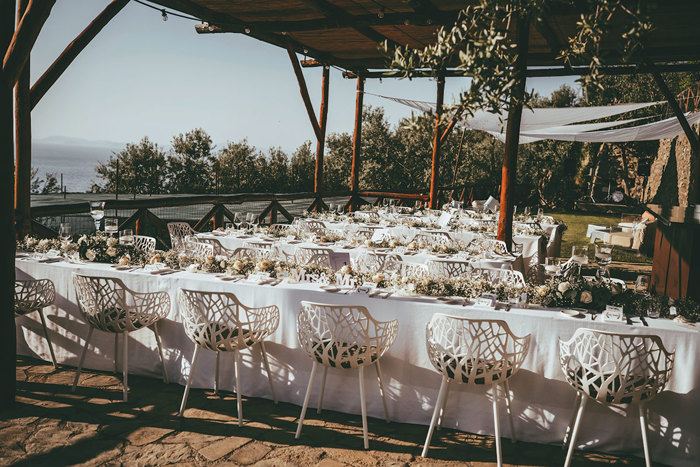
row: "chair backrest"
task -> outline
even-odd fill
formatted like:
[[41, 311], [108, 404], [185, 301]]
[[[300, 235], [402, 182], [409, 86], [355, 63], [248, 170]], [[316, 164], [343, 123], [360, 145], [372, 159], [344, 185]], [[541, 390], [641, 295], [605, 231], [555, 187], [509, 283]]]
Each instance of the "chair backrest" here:
[[430, 274], [427, 265], [418, 263], [400, 262], [398, 274], [402, 277], [408, 277], [418, 279], [426, 279], [430, 277]]
[[507, 247], [504, 241], [499, 240], [482, 236], [483, 235], [478, 235], [471, 240], [467, 246], [467, 251], [471, 254], [479, 254], [483, 252], [498, 254], [505, 254], [508, 252]]
[[297, 330], [300, 344], [309, 356], [328, 366], [347, 368], [353, 368], [373, 363], [386, 352], [395, 340], [398, 330], [398, 320], [381, 322], [374, 319], [364, 306], [342, 306], [302, 301], [297, 323]]
[[134, 235], [133, 237], [134, 247], [141, 250], [145, 252], [151, 252], [155, 251], [156, 244], [156, 240], [154, 237], [139, 235]]
[[575, 388], [602, 402], [611, 403], [632, 403], [650, 399], [663, 390], [670, 378], [675, 354], [667, 351], [660, 337], [655, 335], [622, 334], [579, 327], [569, 341], [560, 341], [560, 362], [567, 381]]
[[387, 273], [399, 272], [401, 267], [402, 259], [399, 255], [387, 253], [379, 253], [370, 251], [359, 255], [354, 262], [355, 268], [360, 272], [366, 273], [389, 272]]
[[167, 316], [170, 309], [170, 298], [166, 292], [137, 293], [131, 290], [118, 278], [89, 276], [73, 274], [73, 280], [79, 307], [87, 321], [95, 327], [102, 330], [111, 332], [132, 331], [149, 326], [158, 320]]
[[326, 225], [321, 221], [313, 219], [302, 219], [299, 224], [299, 228], [302, 233], [310, 233], [321, 234], [326, 230]]
[[[330, 258], [329, 254], [332, 250], [327, 248], [305, 247], [297, 247], [294, 253], [294, 262], [301, 266], [309, 264], [316, 264], [327, 261], [328, 267], [330, 267]], [[327, 259], [326, 260], [322, 259], [324, 255]]]
[[215, 238], [191, 237], [187, 237], [187, 247], [188, 249], [192, 246], [193, 252], [200, 255], [206, 255], [207, 253], [205, 247], [201, 247], [197, 245], [191, 245], [193, 243], [195, 243], [211, 245], [213, 255], [229, 255], [231, 252], [223, 246], [219, 240]]
[[250, 241], [248, 242], [244, 242], [243, 247], [250, 248], [254, 248], [267, 250], [271, 250], [273, 245], [271, 242], [254, 241]]
[[461, 277], [466, 276], [472, 272], [473, 268], [470, 261], [445, 259], [438, 259], [427, 262], [428, 271], [431, 277], [440, 278]]
[[374, 234], [374, 231], [370, 229], [358, 229], [353, 235], [363, 240], [371, 240]]
[[231, 254], [231, 258], [238, 258], [236, 259], [248, 258], [254, 261], [256, 261], [264, 257], [269, 251], [261, 249], [249, 247], [239, 247], [234, 250]]
[[520, 285], [525, 289], [526, 283], [524, 277], [520, 271], [516, 271], [512, 269], [500, 267], [500, 268], [484, 266], [476, 266], [474, 269], [474, 273], [494, 283], [499, 283], [511, 285]]
[[184, 222], [171, 222], [167, 224], [167, 225], [170, 236], [172, 248], [178, 250], [183, 250], [185, 247], [185, 241], [186, 237], [191, 236], [197, 234], [188, 223]]
[[451, 244], [453, 240], [449, 233], [445, 232], [418, 232], [414, 237], [412, 241], [418, 243], [423, 242], [429, 245], [447, 245]]
[[261, 341], [275, 331], [279, 324], [279, 309], [276, 305], [254, 308], [243, 305], [234, 294], [225, 292], [209, 292], [180, 289], [178, 293], [178, 300], [180, 304], [185, 332], [192, 341], [199, 345], [215, 351], [231, 351], [249, 347]]
[[54, 303], [55, 299], [55, 287], [53, 282], [48, 279], [41, 279], [39, 280], [15, 280], [14, 307], [15, 313], [19, 315], [28, 313]]
[[426, 343], [430, 361], [437, 370], [452, 379], [469, 384], [489, 384], [507, 379], [519, 370], [529, 350], [530, 335], [519, 337], [514, 335], [505, 321], [496, 320], [471, 319], [436, 313], [426, 325]]
[[184, 244], [183, 252], [184, 251], [194, 256], [199, 257], [214, 256], [216, 251], [213, 243], [200, 241], [200, 239], [195, 239], [195, 237], [188, 237], [187, 241]]

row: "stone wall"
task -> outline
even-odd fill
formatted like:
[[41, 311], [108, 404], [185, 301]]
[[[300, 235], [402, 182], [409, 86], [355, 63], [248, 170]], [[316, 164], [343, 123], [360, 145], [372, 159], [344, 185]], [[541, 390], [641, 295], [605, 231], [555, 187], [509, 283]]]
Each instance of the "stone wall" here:
[[[697, 182], [696, 177], [700, 161], [698, 157], [692, 155], [689, 141], [685, 134], [681, 134], [677, 138], [661, 140], [656, 158], [652, 164], [645, 195], [646, 202], [668, 205], [688, 206], [696, 204]], [[700, 124], [693, 127], [696, 133], [700, 133]]]

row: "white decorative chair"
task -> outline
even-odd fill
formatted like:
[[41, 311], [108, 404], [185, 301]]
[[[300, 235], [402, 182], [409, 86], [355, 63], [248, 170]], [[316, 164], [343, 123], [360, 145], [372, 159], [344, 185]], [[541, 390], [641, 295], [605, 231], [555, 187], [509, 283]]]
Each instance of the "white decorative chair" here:
[[330, 268], [330, 253], [332, 250], [327, 248], [305, 247], [297, 247], [294, 253], [294, 262], [301, 266], [309, 265], [313, 265]]
[[445, 259], [437, 259], [428, 262], [427, 264], [429, 275], [435, 278], [443, 278], [464, 277], [468, 275], [472, 272], [473, 268], [472, 264], [468, 261], [463, 260]]
[[137, 249], [141, 250], [148, 253], [155, 251], [156, 245], [156, 240], [154, 237], [139, 235], [133, 235], [133, 242], [134, 240], [133, 246]]
[[321, 235], [326, 229], [326, 225], [321, 221], [313, 219], [302, 219], [299, 224], [299, 228], [301, 233], [311, 233]]
[[446, 246], [452, 244], [453, 240], [448, 232], [419, 232], [413, 237], [412, 241], [418, 243], [422, 242], [431, 245], [441, 245]]
[[114, 349], [114, 372], [117, 373], [118, 335], [123, 333], [123, 400], [127, 402], [128, 390], [128, 334], [143, 328], [149, 328], [154, 332], [161, 361], [163, 379], [167, 384], [167, 374], [158, 325], [158, 321], [166, 317], [170, 310], [170, 297], [166, 291], [140, 293], [131, 290], [118, 278], [96, 277], [74, 274], [73, 280], [79, 307], [90, 328], [80, 358], [72, 389], [76, 389], [92, 334], [95, 329], [115, 334]]
[[183, 251], [191, 255], [198, 257], [214, 256], [216, 250], [215, 246], [211, 243], [200, 241], [200, 239], [195, 240], [196, 237], [188, 237], [184, 245]]
[[375, 232], [371, 229], [359, 229], [352, 235], [364, 241], [369, 240], [371, 240]]
[[399, 276], [412, 278], [419, 279], [426, 279], [430, 277], [430, 274], [428, 270], [427, 265], [423, 264], [416, 263], [400, 262], [400, 268], [398, 272]]
[[512, 269], [500, 267], [502, 268], [484, 266], [478, 266], [473, 269], [474, 274], [482, 277], [494, 283], [499, 283], [513, 285], [521, 285], [524, 289], [526, 285], [524, 277], [520, 271], [516, 271]]
[[646, 404], [665, 388], [671, 375], [675, 354], [667, 351], [659, 337], [654, 335], [622, 334], [582, 328], [576, 330], [572, 338], [567, 341], [560, 341], [560, 362], [567, 381], [577, 392], [573, 415], [564, 437], [564, 448], [571, 433], [565, 466], [570, 464], [586, 402], [590, 399], [605, 405], [624, 404], [638, 404], [639, 414], [645, 459], [647, 467], [651, 466], [646, 429]]
[[189, 236], [194, 236], [197, 232], [186, 222], [171, 222], [167, 224], [167, 225], [170, 236], [171, 242], [171, 247], [176, 250], [181, 250], [185, 249], [186, 243], [186, 238]]
[[206, 248], [194, 244], [204, 244], [211, 245], [213, 255], [223, 255], [227, 256], [231, 254], [231, 251], [225, 248], [217, 238], [208, 238], [189, 236], [186, 240], [186, 249], [193, 252], [194, 254], [206, 256], [210, 255]]
[[269, 251], [261, 249], [249, 247], [241, 247], [234, 249], [230, 256], [236, 259], [248, 258], [254, 261], [256, 261], [266, 256], [269, 252]]
[[500, 426], [498, 411], [499, 386], [504, 385], [506, 407], [509, 417], [511, 438], [514, 442], [516, 438], [513, 422], [510, 393], [508, 381], [520, 368], [529, 350], [530, 335], [518, 337], [513, 334], [505, 321], [468, 319], [436, 313], [426, 327], [426, 342], [429, 359], [438, 372], [442, 374], [442, 380], [424, 447], [421, 456], [426, 457], [436, 422], [441, 425], [447, 401], [450, 382], [474, 385], [491, 385], [492, 390], [496, 448], [498, 466], [502, 465]]
[[469, 254], [479, 254], [484, 252], [494, 254], [503, 255], [508, 253], [507, 246], [503, 241], [478, 235], [473, 239], [469, 243], [466, 248]]
[[55, 300], [55, 290], [54, 283], [48, 279], [43, 279], [39, 280], [15, 280], [14, 307], [15, 317], [25, 315], [37, 310], [41, 320], [45, 337], [47, 341], [54, 368], [58, 366], [43, 312], [43, 308], [52, 305]]
[[371, 251], [359, 255], [354, 262], [355, 268], [360, 272], [373, 273], [382, 272], [391, 273], [400, 271], [402, 259], [399, 255], [388, 253], [371, 252]]
[[364, 448], [369, 448], [366, 414], [366, 407], [363, 370], [365, 366], [375, 364], [386, 419], [389, 423], [389, 418], [379, 360], [394, 342], [398, 331], [398, 320], [381, 322], [374, 319], [364, 306], [341, 306], [313, 303], [302, 300], [297, 322], [297, 331], [300, 345], [313, 361], [312, 368], [295, 437], [300, 437], [316, 371], [319, 364], [325, 366], [317, 411], [321, 413], [328, 367], [343, 369], [358, 368], [363, 426]]
[[207, 292], [179, 289], [179, 301], [181, 308], [185, 333], [196, 344], [191, 366], [178, 415], [182, 416], [185, 409], [200, 350], [204, 348], [216, 352], [215, 392], [218, 392], [219, 380], [219, 361], [221, 352], [234, 352], [234, 370], [236, 383], [238, 426], [243, 424], [240, 376], [240, 351], [259, 344], [264, 366], [267, 373], [271, 392], [274, 402], [278, 403], [272, 382], [264, 339], [276, 331], [279, 324], [280, 312], [276, 305], [254, 308], [243, 305], [234, 294], [222, 292]]

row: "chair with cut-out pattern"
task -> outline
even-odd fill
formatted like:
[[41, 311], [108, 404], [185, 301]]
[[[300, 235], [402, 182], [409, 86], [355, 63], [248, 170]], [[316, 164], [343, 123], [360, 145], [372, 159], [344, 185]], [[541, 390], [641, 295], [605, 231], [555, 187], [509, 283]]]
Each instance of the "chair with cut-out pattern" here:
[[330, 267], [330, 253], [332, 250], [328, 248], [310, 247], [297, 247], [293, 255], [295, 263], [301, 266], [314, 265], [321, 267]]
[[473, 266], [469, 261], [453, 259], [434, 259], [427, 263], [428, 270], [431, 277], [438, 278], [443, 278], [466, 277], [473, 271]]
[[156, 247], [156, 239], [153, 237], [141, 235], [133, 235], [133, 246], [137, 249], [141, 250], [147, 253], [154, 252]]
[[193, 236], [197, 233], [187, 222], [169, 222], [167, 226], [171, 241], [171, 248], [177, 250], [184, 250], [186, 246], [186, 237]]
[[577, 392], [573, 415], [565, 434], [563, 444], [565, 448], [570, 433], [570, 438], [565, 465], [570, 465], [582, 416], [587, 401], [591, 399], [604, 405], [629, 404], [637, 404], [639, 414], [645, 460], [647, 467], [651, 465], [646, 429], [646, 404], [664, 389], [670, 378], [673, 366], [675, 353], [667, 352], [660, 337], [655, 335], [622, 334], [579, 327], [569, 341], [560, 341], [560, 362], [567, 382]]
[[163, 380], [167, 383], [167, 375], [158, 323], [170, 313], [170, 297], [166, 291], [152, 292], [136, 292], [128, 288], [120, 279], [107, 277], [98, 277], [73, 274], [73, 280], [79, 307], [90, 328], [80, 358], [72, 389], [76, 389], [89, 345], [94, 329], [115, 334], [114, 349], [114, 372], [117, 373], [118, 335], [123, 334], [123, 400], [127, 402], [128, 390], [128, 343], [129, 333], [145, 328], [151, 329], [155, 336], [161, 362]]
[[268, 376], [269, 385], [274, 402], [278, 403], [274, 389], [264, 339], [276, 331], [279, 325], [280, 312], [276, 305], [261, 307], [249, 307], [242, 304], [234, 294], [225, 292], [209, 292], [180, 289], [178, 295], [181, 308], [185, 333], [195, 344], [195, 348], [187, 381], [178, 415], [183, 416], [199, 354], [202, 348], [216, 352], [216, 368], [214, 384], [215, 392], [218, 392], [219, 380], [219, 364], [221, 352], [233, 352], [237, 402], [238, 426], [242, 426], [243, 421], [240, 376], [240, 351], [247, 349], [252, 349], [255, 345], [259, 345], [263, 363]]
[[507, 323], [501, 320], [470, 319], [436, 313], [426, 327], [426, 345], [430, 361], [442, 376], [442, 380], [424, 447], [421, 456], [426, 457], [435, 425], [441, 425], [446, 407], [450, 382], [480, 386], [491, 385], [497, 458], [498, 466], [502, 464], [500, 425], [498, 410], [499, 386], [504, 386], [506, 407], [508, 413], [512, 440], [516, 440], [512, 414], [510, 391], [508, 380], [520, 369], [529, 349], [530, 335], [519, 337], [512, 333]]
[[328, 368], [351, 369], [357, 368], [359, 372], [360, 395], [363, 425], [364, 449], [369, 448], [366, 414], [366, 407], [364, 383], [364, 366], [375, 364], [386, 421], [390, 422], [379, 360], [394, 342], [398, 331], [398, 320], [381, 322], [373, 318], [365, 307], [348, 305], [342, 306], [302, 301], [297, 321], [297, 331], [300, 345], [313, 361], [311, 372], [296, 433], [296, 439], [300, 437], [318, 364], [324, 365], [324, 370], [317, 411], [321, 412]]
[[402, 259], [398, 254], [385, 253], [369, 251], [361, 254], [353, 261], [354, 267], [358, 272], [367, 273], [376, 273], [381, 272], [390, 273], [399, 272], [401, 267]]
[[201, 257], [214, 256], [216, 249], [214, 244], [208, 242], [200, 241], [201, 239], [194, 237], [188, 237], [184, 245], [183, 251], [188, 254], [197, 257]]
[[51, 358], [54, 368], [58, 366], [43, 312], [44, 308], [53, 304], [55, 300], [55, 287], [53, 282], [48, 279], [41, 279], [39, 280], [15, 280], [14, 305], [14, 309], [15, 317], [23, 316], [32, 312], [37, 311], [40, 317], [44, 333], [48, 346]]

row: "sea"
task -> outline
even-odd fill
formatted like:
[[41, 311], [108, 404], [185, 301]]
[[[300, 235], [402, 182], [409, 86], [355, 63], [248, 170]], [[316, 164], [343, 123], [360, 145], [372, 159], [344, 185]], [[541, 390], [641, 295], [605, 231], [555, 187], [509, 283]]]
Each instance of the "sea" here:
[[81, 140], [69, 138], [61, 138], [55, 137], [41, 140], [34, 140], [32, 144], [32, 167], [38, 170], [38, 178], [45, 179], [47, 173], [55, 173], [60, 184], [62, 173], [65, 190], [70, 193], [82, 193], [90, 190], [94, 182], [102, 184], [102, 180], [96, 175], [95, 168], [99, 162], [106, 162], [111, 155], [123, 149], [125, 145], [119, 143]]

